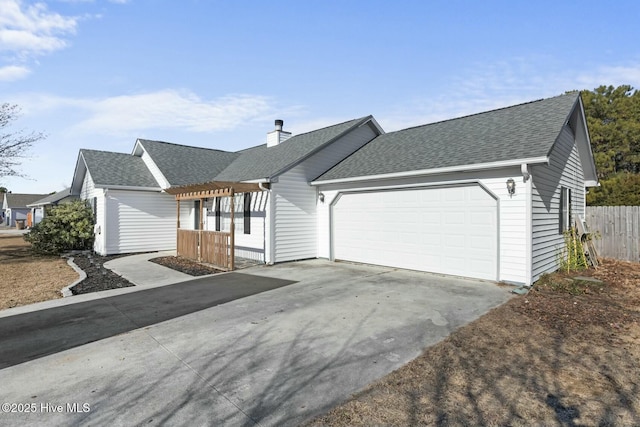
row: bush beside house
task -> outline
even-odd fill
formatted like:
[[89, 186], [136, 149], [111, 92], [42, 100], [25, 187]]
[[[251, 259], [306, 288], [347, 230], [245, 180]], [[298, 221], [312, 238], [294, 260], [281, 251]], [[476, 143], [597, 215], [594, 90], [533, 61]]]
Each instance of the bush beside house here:
[[90, 206], [84, 201], [77, 200], [72, 202], [59, 205], [52, 208], [41, 222], [35, 225], [24, 237], [27, 242], [31, 243], [34, 252], [42, 254], [58, 254], [70, 250], [84, 250], [92, 248], [94, 237], [93, 229], [94, 225], [93, 212]]

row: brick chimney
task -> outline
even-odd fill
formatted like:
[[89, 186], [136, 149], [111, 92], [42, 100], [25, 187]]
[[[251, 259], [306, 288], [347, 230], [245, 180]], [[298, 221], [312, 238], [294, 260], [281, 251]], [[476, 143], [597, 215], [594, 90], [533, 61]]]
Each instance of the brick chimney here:
[[291, 137], [291, 133], [282, 130], [283, 126], [283, 120], [275, 120], [275, 130], [268, 133], [267, 136], [267, 147], [272, 147], [276, 146], [285, 141]]

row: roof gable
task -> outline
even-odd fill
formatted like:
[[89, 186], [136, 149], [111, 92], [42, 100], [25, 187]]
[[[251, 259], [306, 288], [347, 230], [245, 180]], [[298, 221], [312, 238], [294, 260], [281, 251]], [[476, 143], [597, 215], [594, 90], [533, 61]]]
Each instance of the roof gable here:
[[548, 156], [561, 130], [577, 102], [579, 94], [568, 94], [468, 116], [402, 130], [381, 135], [319, 177], [320, 181], [412, 171], [461, 167], [469, 165], [498, 163], [508, 161], [541, 158]]
[[352, 120], [294, 136], [274, 147], [269, 147], [265, 144], [238, 152], [238, 158], [214, 178], [221, 181], [245, 181], [262, 179], [274, 177], [289, 169], [341, 136], [371, 119], [371, 115], [363, 118]]
[[176, 186], [211, 181], [241, 154], [237, 153], [205, 148], [182, 145], [159, 141], [139, 139], [138, 143], [144, 148], [171, 186]]
[[94, 183], [98, 187], [128, 187], [158, 189], [159, 185], [141, 158], [130, 154], [93, 150], [81, 149], [80, 155]]

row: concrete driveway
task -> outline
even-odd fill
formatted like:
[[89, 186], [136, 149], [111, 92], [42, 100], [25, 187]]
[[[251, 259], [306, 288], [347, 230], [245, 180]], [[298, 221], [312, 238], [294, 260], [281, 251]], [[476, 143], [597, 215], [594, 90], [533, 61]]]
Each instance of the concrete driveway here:
[[[387, 268], [314, 260], [242, 270], [246, 280], [262, 283], [251, 277], [264, 277], [269, 290], [216, 305], [215, 288], [231, 274], [214, 276], [205, 282], [212, 288], [191, 299], [210, 301], [173, 317], [171, 303], [157, 304], [148, 312], [162, 312], [152, 316], [132, 314], [137, 310], [143, 311], [144, 304], [116, 310], [127, 317], [128, 327], [100, 335], [97, 330], [113, 327], [107, 322], [94, 322], [98, 341], [85, 344], [58, 330], [65, 344], [55, 351], [32, 352], [22, 361], [18, 350], [10, 358], [3, 350], [10, 339], [14, 348], [21, 327], [30, 331], [24, 337], [46, 337], [47, 323], [41, 320], [47, 310], [34, 314], [31, 322], [18, 323], [17, 316], [26, 316], [25, 309], [3, 312], [0, 321], [0, 353], [8, 362], [0, 372], [0, 403], [14, 403], [22, 413], [6, 413], [6, 404], [0, 412], [0, 425], [296, 425], [347, 398], [352, 393], [418, 356], [423, 349], [441, 340], [453, 330], [509, 299], [508, 289], [490, 283]], [[75, 313], [64, 318], [68, 325], [91, 322], [91, 311], [82, 309], [84, 303], [68, 305], [73, 298], [60, 301], [61, 310]], [[191, 282], [156, 289], [155, 298], [169, 302], [181, 285], [186, 292]], [[134, 300], [133, 294], [130, 287], [122, 296]], [[171, 298], [162, 295], [162, 288], [174, 293]]]

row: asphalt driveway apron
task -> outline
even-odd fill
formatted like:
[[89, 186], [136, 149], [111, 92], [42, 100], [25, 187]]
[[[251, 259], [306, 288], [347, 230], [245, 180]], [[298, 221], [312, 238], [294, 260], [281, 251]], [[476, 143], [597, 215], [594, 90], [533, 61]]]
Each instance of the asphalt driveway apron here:
[[241, 298], [295, 283], [294, 281], [237, 273], [230, 273], [196, 279], [187, 282], [86, 302], [42, 310], [8, 317], [0, 318], [0, 369], [56, 353], [89, 343], [199, 311]]

